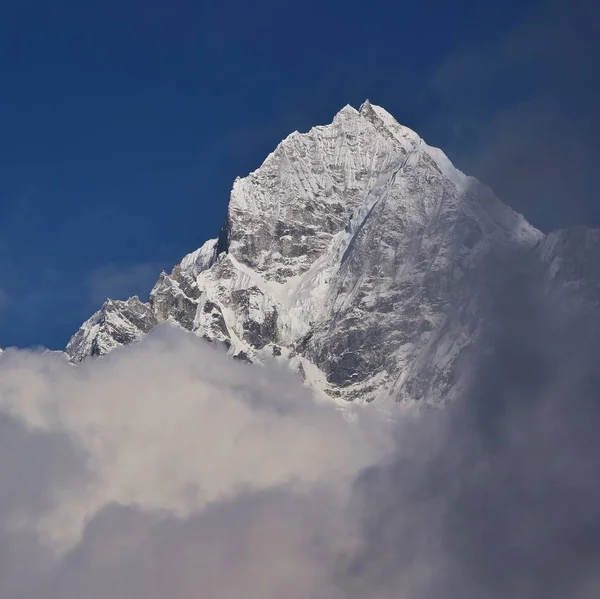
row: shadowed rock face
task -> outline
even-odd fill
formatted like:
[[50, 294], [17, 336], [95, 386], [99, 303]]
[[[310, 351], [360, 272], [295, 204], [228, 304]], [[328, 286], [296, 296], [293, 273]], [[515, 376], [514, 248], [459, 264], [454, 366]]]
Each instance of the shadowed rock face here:
[[113, 347], [138, 340], [160, 321], [169, 320], [209, 340], [224, 343], [233, 356], [256, 363], [270, 358], [285, 361], [302, 373], [306, 381], [332, 397], [370, 401], [377, 399], [439, 401], [451, 398], [462, 382], [456, 366], [460, 355], [476, 341], [485, 320], [486, 301], [483, 292], [498, 260], [531, 260], [547, 294], [569, 287], [575, 302], [582, 298], [596, 310], [600, 293], [597, 232], [581, 230], [554, 233], [546, 237], [500, 201], [484, 185], [456, 170], [441, 150], [428, 146], [416, 133], [398, 123], [384, 110], [367, 102], [358, 111], [348, 105], [337, 114], [330, 125], [316, 127], [304, 134], [294, 133], [284, 140], [256, 171], [234, 183], [227, 218], [218, 238], [207, 242], [177, 265], [171, 274], [162, 273], [146, 304], [135, 298], [122, 302], [109, 302], [74, 335], [66, 350], [74, 361], [109, 352]]

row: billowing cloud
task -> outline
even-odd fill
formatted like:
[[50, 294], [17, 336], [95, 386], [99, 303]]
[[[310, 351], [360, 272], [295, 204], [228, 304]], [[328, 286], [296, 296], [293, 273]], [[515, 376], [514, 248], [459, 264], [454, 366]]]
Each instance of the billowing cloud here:
[[600, 469], [599, 337], [597, 316], [580, 305], [575, 313], [566, 299], [553, 304], [536, 291], [541, 288], [524, 264], [522, 274], [510, 269], [505, 280], [489, 289], [490, 319], [479, 345], [463, 359], [472, 375], [461, 399], [443, 409], [398, 412], [389, 445], [389, 422], [378, 419], [376, 405], [346, 409], [315, 399], [288, 371], [273, 366], [257, 367], [236, 362], [192, 335], [163, 326], [141, 343], [73, 368], [59, 355], [8, 350], [0, 359], [0, 570], [2, 599], [209, 598], [417, 599], [529, 599], [596, 598], [600, 590]]
[[0, 408], [2, 435], [0, 514], [7, 556], [0, 555], [0, 569], [10, 568], [15, 560], [10, 553], [22, 544], [18, 559], [29, 565], [0, 591], [2, 598], [20, 597], [18, 590], [30, 597], [171, 597], [214, 596], [278, 597], [291, 585], [287, 597], [305, 597], [323, 585], [335, 555], [350, 547], [350, 529], [342, 524], [343, 506], [356, 473], [376, 460], [385, 448], [380, 436], [371, 435], [365, 418], [352, 421], [352, 413], [314, 398], [288, 370], [271, 366], [259, 368], [233, 361], [220, 350], [190, 334], [161, 326], [141, 344], [120, 349], [107, 356], [73, 368], [61, 354], [7, 350], [0, 361]]
[[361, 548], [341, 571], [340, 580], [351, 597], [430, 599], [476, 597], [480, 599], [558, 599], [569, 597], [592, 599], [600, 594], [600, 436], [600, 350], [599, 319], [592, 306], [572, 305], [565, 296], [554, 302], [544, 296], [527, 265], [510, 264], [501, 283], [490, 288], [491, 311], [489, 325], [476, 349], [464, 357], [473, 376], [461, 400], [443, 410], [436, 410], [399, 424], [397, 451], [389, 462], [363, 472], [355, 485], [357, 517], [361, 522]]

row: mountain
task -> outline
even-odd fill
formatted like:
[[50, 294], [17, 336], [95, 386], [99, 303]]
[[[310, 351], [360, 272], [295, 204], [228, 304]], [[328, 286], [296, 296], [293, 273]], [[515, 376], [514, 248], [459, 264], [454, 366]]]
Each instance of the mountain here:
[[[426, 144], [415, 132], [399, 124], [387, 111], [366, 101], [358, 110], [346, 105], [328, 125], [287, 136], [256, 171], [234, 181], [225, 224], [217, 236], [183, 259], [170, 274], [162, 272], [146, 303], [135, 297], [122, 301], [109, 300], [74, 335], [65, 349], [74, 362], [106, 353], [117, 346], [138, 341], [160, 321], [172, 321], [210, 341], [224, 343], [232, 357], [258, 363], [273, 359], [288, 362], [309, 384], [333, 398], [345, 400], [424, 400], [435, 402], [450, 398], [461, 386], [456, 361], [478, 338], [484, 318], [481, 280], [489, 274], [491, 261], [515, 254], [533, 256], [545, 273], [547, 289], [580, 287], [584, 260], [598, 261], [599, 233], [585, 230], [543, 234], [498, 199], [489, 188], [456, 169], [442, 151]], [[594, 278], [586, 277], [586, 296], [593, 305], [600, 296], [598, 269]]]

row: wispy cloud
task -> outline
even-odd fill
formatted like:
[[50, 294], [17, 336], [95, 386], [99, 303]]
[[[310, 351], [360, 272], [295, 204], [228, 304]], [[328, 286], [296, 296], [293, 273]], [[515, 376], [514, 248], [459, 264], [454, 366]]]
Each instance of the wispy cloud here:
[[142, 297], [147, 296], [165, 265], [161, 263], [140, 263], [127, 265], [108, 264], [98, 268], [91, 272], [86, 282], [90, 304], [97, 306], [101, 305], [106, 299], [126, 299], [134, 295]]
[[600, 57], [600, 10], [593, 0], [548, 0], [527, 9], [512, 29], [498, 38], [486, 40], [451, 54], [432, 76], [432, 89], [443, 109], [441, 121], [435, 126], [441, 129], [452, 127], [447, 136], [448, 150], [453, 151], [463, 168], [491, 185], [503, 199], [528, 216], [535, 225], [548, 229], [571, 224], [600, 224], [600, 212], [597, 207], [596, 165], [600, 157], [597, 140], [600, 135], [600, 120], [596, 108], [600, 99], [600, 77], [596, 66]]

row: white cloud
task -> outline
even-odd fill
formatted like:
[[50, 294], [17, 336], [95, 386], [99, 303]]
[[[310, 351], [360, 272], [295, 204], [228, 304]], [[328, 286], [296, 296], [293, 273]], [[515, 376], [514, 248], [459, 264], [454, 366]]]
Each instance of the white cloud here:
[[[30, 575], [5, 587], [14, 589], [23, 584], [30, 597], [131, 597], [192, 597], [203, 589], [207, 597], [230, 597], [235, 592], [247, 597], [279, 597], [286, 586], [295, 585], [299, 593], [288, 592], [287, 597], [306, 597], [333, 566], [322, 557], [330, 558], [350, 542], [350, 527], [341, 524], [348, 489], [358, 471], [379, 458], [385, 444], [358, 420], [350, 424], [347, 414], [332, 404], [316, 401], [295, 376], [275, 366], [260, 368], [236, 362], [198, 338], [163, 325], [140, 344], [118, 350], [105, 357], [73, 368], [61, 355], [9, 350], [0, 358], [0, 414], [6, 419], [8, 430], [19, 431], [21, 442], [11, 448], [5, 488], [13, 488], [10, 510], [0, 495], [0, 514], [7, 514], [0, 534], [28, 540], [27, 551], [42, 552], [38, 577]], [[12, 481], [15, 473], [27, 483], [21, 488]], [[152, 579], [158, 571], [166, 588]], [[5, 590], [2, 599], [16, 597]], [[47, 562], [53, 565], [43, 576]]]
[[395, 422], [393, 451], [389, 453], [387, 427], [376, 419], [376, 406], [357, 407], [352, 419], [333, 405], [316, 401], [289, 371], [238, 363], [194, 336], [165, 326], [159, 327], [140, 344], [120, 349], [105, 357], [73, 368], [61, 355], [7, 350], [0, 359], [0, 599], [165, 599], [281, 599], [460, 599], [467, 596], [482, 599], [596, 599], [600, 585], [600, 488], [598, 469], [600, 416], [598, 363], [600, 351], [590, 315], [580, 321], [519, 292], [497, 295], [497, 305], [481, 348], [466, 356], [474, 373], [462, 399], [442, 410], [425, 410]]

